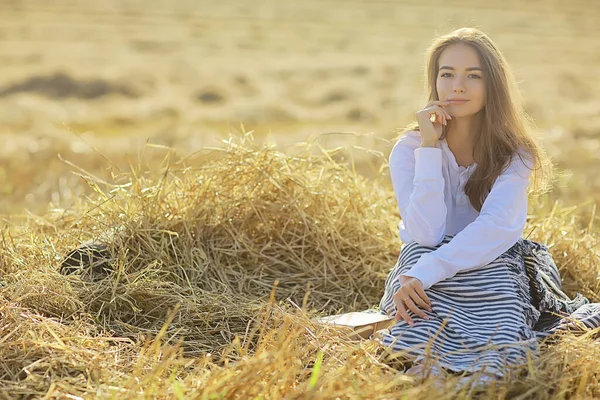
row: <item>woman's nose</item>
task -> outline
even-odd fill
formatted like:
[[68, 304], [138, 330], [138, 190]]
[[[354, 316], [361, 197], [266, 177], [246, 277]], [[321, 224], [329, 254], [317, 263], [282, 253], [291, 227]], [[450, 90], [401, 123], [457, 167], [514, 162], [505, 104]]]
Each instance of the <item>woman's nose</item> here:
[[464, 92], [465, 90], [465, 86], [462, 79], [459, 78], [459, 79], [454, 80], [453, 85], [454, 85], [453, 90], [455, 92]]

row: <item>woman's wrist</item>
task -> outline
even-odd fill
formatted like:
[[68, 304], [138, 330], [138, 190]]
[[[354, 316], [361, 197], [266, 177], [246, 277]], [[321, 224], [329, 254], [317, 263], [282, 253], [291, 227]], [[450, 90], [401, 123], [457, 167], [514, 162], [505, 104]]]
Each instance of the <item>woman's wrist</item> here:
[[437, 140], [435, 141], [422, 141], [420, 147], [436, 147], [437, 141]]

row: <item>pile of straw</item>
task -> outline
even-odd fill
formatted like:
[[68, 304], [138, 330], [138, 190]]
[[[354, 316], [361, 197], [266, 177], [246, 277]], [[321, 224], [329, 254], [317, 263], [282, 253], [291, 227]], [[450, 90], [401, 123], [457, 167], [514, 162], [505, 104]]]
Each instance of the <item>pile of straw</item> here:
[[[4, 230], [0, 265], [0, 395], [11, 399], [33, 395], [53, 397], [199, 398], [308, 398], [405, 396], [424, 398], [475, 394], [450, 380], [446, 392], [438, 394], [430, 381], [416, 382], [402, 373], [403, 364], [389, 360], [373, 341], [355, 342], [329, 328], [312, 324], [310, 316], [367, 309], [376, 306], [383, 292], [384, 280], [397, 258], [400, 244], [397, 234], [398, 212], [385, 169], [374, 179], [366, 180], [338, 159], [339, 151], [324, 151], [313, 143], [300, 146], [293, 152], [283, 153], [270, 144], [259, 145], [248, 135], [231, 139], [219, 149], [207, 149], [172, 163], [169, 155], [161, 166], [133, 167], [130, 173], [114, 176], [110, 183], [88, 174], [82, 175], [98, 194], [66, 210], [52, 210], [25, 225]], [[576, 337], [569, 334], [545, 350], [545, 356], [513, 372], [508, 379], [485, 390], [497, 397], [527, 393], [532, 399], [568, 393], [583, 395], [600, 394], [596, 371], [600, 366], [600, 353], [593, 334]], [[564, 276], [567, 293], [581, 292], [592, 301], [599, 301], [597, 232], [585, 213], [543, 199], [536, 203], [525, 234], [549, 245]], [[80, 243], [89, 239], [107, 242], [113, 258], [110, 272], [94, 277], [84, 274], [64, 276], [58, 272], [62, 256]], [[572, 355], [586, 356], [585, 364]]]

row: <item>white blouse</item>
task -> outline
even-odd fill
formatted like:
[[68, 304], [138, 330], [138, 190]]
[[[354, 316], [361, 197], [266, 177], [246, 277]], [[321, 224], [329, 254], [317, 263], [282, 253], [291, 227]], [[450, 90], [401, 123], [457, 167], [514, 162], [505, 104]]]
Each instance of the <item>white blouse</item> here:
[[420, 131], [409, 131], [395, 145], [389, 157], [390, 173], [401, 217], [399, 227], [401, 240], [406, 244], [414, 240], [425, 246], [438, 246], [446, 234], [455, 235], [450, 242], [429, 253], [422, 255], [409, 271], [402, 275], [418, 278], [423, 284], [424, 289], [428, 289], [436, 283], [451, 277], [460, 271], [474, 268], [488, 264], [513, 246], [523, 234], [527, 216], [527, 189], [533, 166], [529, 159], [523, 158], [527, 165], [515, 154], [509, 166], [496, 180], [483, 204], [481, 213], [474, 209], [464, 191], [465, 184], [476, 167], [476, 163], [467, 167], [459, 166], [445, 139], [439, 140], [435, 147], [421, 147]]

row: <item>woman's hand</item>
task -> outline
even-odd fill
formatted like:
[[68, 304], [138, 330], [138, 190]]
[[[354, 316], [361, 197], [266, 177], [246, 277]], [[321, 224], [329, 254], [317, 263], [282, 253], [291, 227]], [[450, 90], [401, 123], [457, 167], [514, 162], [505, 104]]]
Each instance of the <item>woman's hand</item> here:
[[398, 322], [402, 317], [411, 327], [415, 325], [412, 319], [408, 314], [408, 310], [410, 310], [415, 314], [425, 319], [430, 319], [419, 307], [419, 306], [432, 312], [431, 303], [423, 288], [422, 282], [418, 279], [413, 277], [400, 276], [401, 288], [394, 294], [393, 299], [397, 309], [395, 317]]
[[442, 133], [442, 125], [446, 125], [448, 120], [452, 119], [449, 113], [441, 107], [451, 104], [449, 101], [437, 101], [433, 100], [428, 103], [426, 107], [416, 112], [416, 117], [421, 135], [422, 144], [429, 145], [435, 145], [439, 139]]

